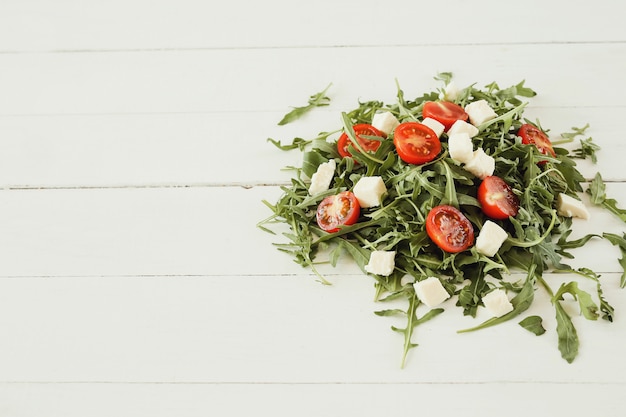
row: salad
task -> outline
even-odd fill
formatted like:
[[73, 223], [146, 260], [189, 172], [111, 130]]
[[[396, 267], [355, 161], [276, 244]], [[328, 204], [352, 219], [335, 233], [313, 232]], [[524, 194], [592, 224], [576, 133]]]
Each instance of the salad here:
[[[626, 213], [607, 195], [600, 173], [589, 183], [576, 168], [576, 159], [588, 159], [595, 163], [598, 147], [585, 132], [588, 127], [575, 128], [553, 143], [540, 123], [523, 118], [527, 100], [537, 94], [522, 83], [501, 89], [495, 82], [480, 88], [473, 85], [459, 89], [448, 72], [436, 76], [443, 86], [414, 99], [407, 99], [399, 85], [395, 103], [376, 101], [359, 102], [357, 107], [341, 114], [339, 127], [309, 140], [295, 138], [288, 145], [272, 139], [268, 140], [281, 149], [302, 151], [302, 165], [294, 168], [290, 185], [282, 187], [282, 194], [276, 202], [263, 201], [273, 214], [257, 225], [272, 234], [276, 225], [288, 228], [277, 248], [292, 255], [295, 261], [313, 271], [322, 283], [330, 283], [316, 270], [316, 258], [324, 251], [333, 267], [341, 257], [349, 257], [374, 281], [376, 301], [404, 300], [404, 308], [382, 309], [376, 315], [404, 317], [407, 326], [391, 328], [404, 335], [402, 366], [414, 346], [414, 328], [456, 305], [466, 315], [476, 317], [479, 308], [485, 308], [492, 317], [463, 332], [473, 331], [515, 319], [533, 304], [535, 291], [547, 291], [556, 316], [558, 345], [562, 358], [571, 363], [578, 354], [579, 342], [575, 326], [562, 304], [565, 294], [577, 300], [582, 315], [589, 320], [613, 320], [614, 309], [603, 296], [601, 276], [587, 268], [573, 269], [563, 261], [574, 256], [569, 252], [596, 238], [607, 240], [626, 253], [626, 234], [604, 233], [570, 240], [572, 217], [588, 218], [589, 214], [579, 195], [587, 191], [593, 204], [604, 207], [626, 223]], [[594, 281], [596, 291], [586, 292], [573, 281], [556, 286], [543, 276], [549, 272], [566, 272]], [[314, 108], [328, 105], [327, 89], [311, 97], [307, 106], [295, 108], [280, 123], [292, 122]], [[532, 315], [518, 322], [523, 328], [538, 335], [545, 333], [541, 316]], [[516, 283], [505, 279], [513, 272], [522, 272], [525, 278]], [[566, 141], [579, 146], [571, 151], [558, 146]], [[626, 267], [625, 255], [619, 262]], [[620, 284], [626, 286], [626, 273]]]

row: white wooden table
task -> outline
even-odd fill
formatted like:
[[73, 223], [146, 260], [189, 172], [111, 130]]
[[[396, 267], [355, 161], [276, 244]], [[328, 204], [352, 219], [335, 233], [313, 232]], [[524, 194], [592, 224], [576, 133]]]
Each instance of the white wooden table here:
[[[433, 2], [234, 0], [226, 2], [194, 0], [159, 1], [137, 0], [82, 1], [4, 0], [0, 3], [0, 366], [0, 416], [204, 416], [209, 415], [368, 416], [433, 413], [440, 415], [618, 415], [626, 382], [626, 290], [619, 289], [618, 249], [602, 240], [577, 253], [573, 266], [587, 266], [602, 274], [606, 297], [617, 310], [614, 324], [574, 317], [581, 341], [580, 356], [570, 365], [560, 358], [549, 301], [539, 290], [533, 313], [543, 315], [550, 333], [536, 338], [513, 322], [462, 336], [455, 331], [477, 322], [453, 307], [415, 332], [419, 347], [411, 351], [405, 370], [399, 368], [402, 338], [389, 329], [394, 320], [374, 316], [373, 281], [347, 263], [325, 271], [333, 286], [321, 286], [311, 273], [271, 246], [276, 239], [255, 227], [269, 213], [260, 200], [276, 198], [289, 175], [280, 168], [300, 162], [299, 152], [282, 153], [265, 141], [269, 137], [286, 141], [339, 127], [339, 114], [366, 99], [394, 100], [396, 78], [409, 98], [436, 88], [435, 74], [451, 70], [460, 85], [498, 83], [504, 87], [523, 80], [539, 93], [526, 112], [556, 133], [590, 122], [589, 133], [602, 148], [597, 166], [585, 162], [579, 166], [588, 179], [601, 170], [610, 196], [626, 207], [624, 116], [626, 53], [625, 5], [622, 1], [588, 2], [533, 1], [511, 4], [494, 0]], [[283, 114], [332, 82], [332, 104], [289, 126], [276, 126]], [[626, 230], [623, 223], [593, 207], [591, 221], [574, 221], [574, 234]]]

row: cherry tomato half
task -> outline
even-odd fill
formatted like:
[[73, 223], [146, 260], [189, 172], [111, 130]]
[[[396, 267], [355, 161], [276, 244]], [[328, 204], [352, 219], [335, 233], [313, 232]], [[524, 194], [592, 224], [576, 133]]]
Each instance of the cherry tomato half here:
[[[368, 124], [354, 124], [353, 128], [355, 135], [360, 146], [367, 152], [375, 152], [380, 146], [380, 141], [367, 139], [360, 136], [377, 136], [382, 138], [386, 135], [373, 126]], [[343, 157], [350, 157], [352, 156], [348, 150], [348, 148], [351, 142], [347, 134], [345, 132], [338, 138], [337, 145], [339, 154]]]
[[400, 158], [407, 163], [412, 164], [422, 164], [431, 161], [437, 157], [441, 150], [441, 144], [437, 135], [432, 129], [423, 124], [415, 122], [404, 122], [397, 126], [394, 132], [393, 141]]
[[424, 104], [422, 114], [424, 118], [429, 117], [438, 121], [444, 125], [446, 131], [458, 120], [467, 121], [469, 116], [462, 107], [454, 103], [446, 101], [429, 101]]
[[542, 154], [554, 157], [557, 156], [548, 137], [545, 133], [535, 126], [531, 124], [524, 124], [519, 128], [518, 134], [522, 139], [522, 144], [534, 144]]
[[452, 206], [446, 205], [440, 205], [431, 209], [426, 218], [426, 231], [431, 240], [442, 250], [449, 253], [457, 253], [465, 250], [472, 246], [474, 242], [474, 231], [471, 222], [459, 210]]
[[339, 230], [340, 226], [353, 224], [357, 222], [360, 214], [360, 206], [355, 194], [349, 191], [345, 191], [338, 194], [324, 198], [318, 206], [316, 214], [316, 219], [320, 228], [326, 232], [333, 233]]
[[483, 180], [478, 188], [478, 192], [477, 196], [484, 214], [493, 219], [505, 219], [516, 216], [519, 209], [520, 201], [518, 197], [513, 191], [511, 187], [502, 179], [496, 176], [488, 176]]

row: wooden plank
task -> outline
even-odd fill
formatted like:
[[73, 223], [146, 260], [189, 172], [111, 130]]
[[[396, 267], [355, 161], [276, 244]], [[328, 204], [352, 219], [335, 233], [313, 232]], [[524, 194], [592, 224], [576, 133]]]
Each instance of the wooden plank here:
[[[266, 141], [268, 136], [289, 144], [294, 137], [314, 138], [320, 131], [332, 131], [341, 128], [339, 113], [357, 106], [355, 100], [354, 107], [321, 109], [296, 123], [281, 127], [276, 125], [283, 112], [219, 112], [188, 114], [181, 113], [129, 115], [124, 114], [33, 116], [0, 116], [0, 184], [1, 188], [148, 186], [223, 185], [241, 185], [278, 184], [288, 182], [292, 175], [282, 167], [300, 165], [302, 156], [298, 151], [282, 152]], [[602, 149], [598, 154], [599, 161], [597, 165], [581, 161], [580, 170], [590, 179], [600, 170], [607, 181], [626, 180], [626, 174], [622, 168], [622, 157], [626, 152], [626, 144], [621, 138], [621, 108], [588, 107], [574, 108], [548, 108], [532, 107], [525, 113], [530, 120], [539, 119], [545, 128], [550, 128], [554, 138], [575, 126], [592, 125], [587, 132]], [[581, 146], [575, 143], [567, 146], [574, 148]]]
[[[54, 189], [0, 191], [0, 212], [4, 220], [0, 237], [0, 252], [4, 254], [0, 269], [0, 276], [104, 276], [127, 275], [204, 275], [225, 276], [298, 274], [306, 271], [272, 246], [273, 242], [286, 242], [279, 236], [273, 236], [255, 227], [257, 223], [272, 213], [260, 202], [265, 199], [273, 203], [281, 191], [276, 187], [176, 187], [170, 188]], [[619, 272], [619, 251], [605, 240], [596, 240], [584, 249], [573, 252], [580, 255], [571, 264], [576, 267], [585, 266], [600, 272]], [[624, 229], [623, 224], [611, 215], [591, 206], [592, 221], [576, 220], [571, 238], [576, 238], [588, 233], [617, 232]], [[626, 184], [612, 183], [607, 185], [607, 194], [616, 198], [622, 207], [626, 207]], [[362, 274], [354, 265], [348, 263], [337, 269], [322, 265], [319, 269], [328, 274]]]
[[297, 415], [303, 417], [354, 415], [364, 416], [399, 415], [415, 409], [427, 414], [501, 416], [503, 412], [512, 417], [521, 417], [529, 415], [612, 415], [622, 405], [621, 394], [624, 386], [617, 384], [556, 384], [536, 382], [518, 384], [500, 381], [484, 384], [359, 384], [299, 385], [290, 384], [270, 385], [264, 384], [230, 385], [135, 384], [131, 385], [103, 384], [34, 384], [0, 385], [0, 412], [8, 416], [37, 417], [44, 415], [51, 417], [80, 417], [87, 415], [94, 417], [150, 415], [156, 417], [183, 416], [187, 417], [204, 416], [215, 413], [225, 417], [258, 414], [269, 414], [280, 417]]
[[[391, 102], [396, 96], [395, 78], [399, 81], [407, 97], [417, 96], [440, 85], [432, 79], [439, 71], [453, 71], [457, 76], [459, 85], [464, 86], [474, 83], [482, 86], [496, 80], [503, 86], [516, 84], [525, 78], [528, 85], [541, 93], [533, 103], [540, 107], [576, 107], [580, 106], [623, 107], [623, 101], [614, 92], [626, 68], [626, 63], [620, 57], [626, 55], [626, 44], [617, 43], [554, 45], [546, 44], [438, 46], [290, 49], [210, 50], [90, 53], [0, 54], [0, 115], [142, 113], [285, 111], [291, 106], [304, 104], [309, 95], [321, 90], [331, 82], [337, 87], [332, 91], [340, 108], [352, 107], [357, 100], [378, 99]], [[419, 65], [367, 65], [355, 70], [354, 63], [361, 60], [363, 56], [374, 57], [381, 63], [392, 63], [405, 56], [426, 57]], [[561, 71], [546, 71], [546, 68], [576, 68], [564, 78]], [[520, 59], [527, 56], [542, 56], [542, 65], [537, 65], [536, 60]]]
[[[402, 318], [378, 317], [372, 312], [386, 308], [407, 307], [402, 303], [374, 303], [372, 283], [360, 276], [337, 277], [333, 286], [324, 286], [305, 276], [250, 276], [140, 277], [29, 277], [0, 279], [0, 329], [4, 340], [0, 347], [1, 385], [16, 383], [102, 383], [119, 385], [148, 383], [225, 384], [402, 384], [481, 384], [505, 381], [515, 383], [626, 384], [626, 361], [620, 351], [626, 339], [626, 295], [618, 286], [619, 274], [605, 274], [605, 296], [617, 311], [613, 324], [604, 320], [588, 321], [578, 314], [575, 300], [563, 302], [578, 331], [581, 343], [578, 357], [571, 365], [562, 359], [557, 348], [555, 314], [545, 291], [537, 289], [533, 307], [518, 319], [487, 329], [467, 334], [456, 333], [489, 318], [481, 308], [476, 319], [464, 317], [452, 298], [445, 303], [445, 313], [416, 328], [413, 341], [420, 345], [409, 354], [405, 369], [400, 369], [403, 338], [389, 327], [405, 325]], [[517, 322], [527, 315], [541, 315], [548, 333], [538, 337], [521, 328]], [[556, 289], [561, 281], [573, 278], [560, 275], [545, 275], [545, 279]], [[593, 292], [594, 282], [581, 280], [580, 287]], [[417, 312], [420, 316], [429, 310], [423, 305]]]
[[371, 45], [462, 44], [498, 44], [613, 41], [625, 39], [620, 18], [623, 4], [616, 0], [595, 3], [577, 2], [569, 7], [556, 3], [537, 0], [505, 5], [495, 0], [470, 3], [460, 0], [449, 0], [444, 8], [425, 3], [405, 0], [396, 2], [392, 5], [376, 1], [363, 1], [358, 4], [328, 0], [300, 4], [296, 8], [288, 0], [274, 0], [262, 3], [246, 0], [233, 0], [218, 4], [214, 1], [188, 0], [173, 1], [123, 0], [73, 2], [69, 0], [50, 2], [32, 1], [4, 1], [0, 7], [0, 51], [81, 50], [195, 48], [313, 47], [343, 45], [367, 46]]

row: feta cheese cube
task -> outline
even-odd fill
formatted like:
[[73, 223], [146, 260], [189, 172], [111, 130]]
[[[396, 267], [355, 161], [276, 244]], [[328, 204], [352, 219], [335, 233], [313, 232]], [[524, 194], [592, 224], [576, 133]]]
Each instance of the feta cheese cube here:
[[385, 276], [388, 276], [392, 274], [395, 267], [395, 251], [372, 251], [369, 261], [367, 265], [365, 265], [365, 269], [368, 273]]
[[557, 214], [568, 217], [574, 217], [581, 218], [586, 220], [590, 218], [590, 215], [586, 207], [583, 202], [563, 193], [559, 193], [557, 200]]
[[448, 139], [448, 151], [451, 158], [460, 163], [467, 163], [474, 157], [473, 144], [469, 135], [463, 132], [450, 135]]
[[482, 99], [468, 104], [465, 108], [466, 113], [468, 113], [470, 121], [474, 126], [478, 126], [485, 122], [495, 118], [497, 114], [490, 106], [486, 100]]
[[413, 284], [417, 297], [425, 304], [429, 307], [437, 306], [450, 297], [450, 296], [443, 286], [440, 280], [435, 277], [429, 277]]
[[361, 177], [353, 188], [353, 192], [359, 203], [362, 208], [366, 208], [378, 206], [382, 203], [382, 197], [387, 191], [385, 184], [380, 176]]
[[445, 86], [444, 91], [440, 93], [439, 98], [443, 100], [452, 101], [456, 100], [459, 96], [461, 91], [456, 84], [452, 81]]
[[438, 121], [432, 118], [427, 117], [423, 119], [421, 123], [425, 125], [430, 128], [436, 133], [437, 137], [441, 136], [445, 129], [444, 125]]
[[478, 128], [473, 125], [462, 120], [457, 120], [450, 128], [447, 132], [448, 136], [458, 133], [467, 133], [471, 139], [479, 133]]
[[327, 190], [328, 190], [333, 177], [335, 172], [336, 164], [335, 160], [333, 158], [327, 162], [323, 163], [319, 165], [316, 171], [311, 178], [311, 183], [309, 187], [309, 195], [314, 196]]
[[499, 317], [511, 312], [514, 308], [507, 296], [506, 292], [500, 289], [497, 289], [490, 292], [483, 297], [482, 301], [485, 307], [490, 313], [493, 317]]
[[490, 220], [487, 220], [480, 231], [475, 244], [476, 250], [483, 255], [491, 257], [495, 255], [508, 236], [507, 232], [494, 222]]
[[472, 158], [465, 164], [464, 168], [480, 179], [484, 179], [488, 176], [492, 176], [495, 169], [495, 159], [491, 156], [486, 154], [482, 148], [478, 148], [473, 154]]
[[390, 111], [375, 113], [372, 120], [372, 126], [384, 133], [388, 135], [399, 125], [399, 121]]

